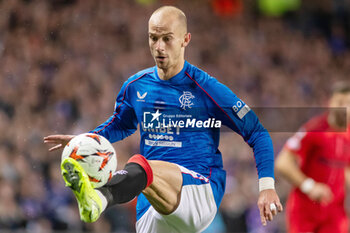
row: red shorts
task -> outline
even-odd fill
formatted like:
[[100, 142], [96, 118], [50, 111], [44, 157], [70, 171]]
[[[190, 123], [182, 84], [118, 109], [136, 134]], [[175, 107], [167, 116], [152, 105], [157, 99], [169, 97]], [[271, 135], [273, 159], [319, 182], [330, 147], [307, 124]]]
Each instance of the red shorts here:
[[313, 232], [322, 233], [330, 233], [334, 232], [341, 233], [348, 233], [348, 221], [343, 204], [335, 205], [323, 206], [314, 202], [310, 201], [305, 195], [293, 193], [289, 197], [286, 208], [287, 224], [287, 228], [289, 233]]

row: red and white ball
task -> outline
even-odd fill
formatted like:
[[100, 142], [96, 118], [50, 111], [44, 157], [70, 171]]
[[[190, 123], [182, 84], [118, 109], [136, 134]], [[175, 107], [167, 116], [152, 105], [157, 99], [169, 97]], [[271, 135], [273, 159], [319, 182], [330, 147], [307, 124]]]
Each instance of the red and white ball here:
[[62, 153], [62, 160], [69, 157], [75, 159], [83, 168], [87, 174], [94, 188], [98, 188], [104, 185], [111, 179], [117, 168], [117, 158], [116, 153], [113, 147], [109, 141], [102, 136], [95, 134], [89, 133], [85, 133], [74, 137], [65, 147]]

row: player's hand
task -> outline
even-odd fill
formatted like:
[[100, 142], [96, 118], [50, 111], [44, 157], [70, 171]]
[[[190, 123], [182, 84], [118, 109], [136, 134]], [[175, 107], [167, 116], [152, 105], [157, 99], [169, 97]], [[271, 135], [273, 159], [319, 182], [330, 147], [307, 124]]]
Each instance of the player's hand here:
[[333, 199], [333, 194], [329, 186], [323, 183], [316, 182], [311, 190], [307, 193], [308, 197], [312, 200], [326, 205], [330, 203]]
[[260, 192], [257, 204], [260, 212], [261, 221], [262, 225], [266, 226], [267, 222], [267, 221], [271, 221], [273, 220], [273, 216], [277, 215], [277, 213], [283, 211], [283, 207], [275, 190], [273, 189], [265, 189], [267, 190], [263, 190]]
[[55, 145], [50, 148], [49, 149], [50, 152], [53, 151], [63, 148], [75, 135], [50, 135], [45, 137], [44, 138], [44, 143], [47, 144], [53, 144]]

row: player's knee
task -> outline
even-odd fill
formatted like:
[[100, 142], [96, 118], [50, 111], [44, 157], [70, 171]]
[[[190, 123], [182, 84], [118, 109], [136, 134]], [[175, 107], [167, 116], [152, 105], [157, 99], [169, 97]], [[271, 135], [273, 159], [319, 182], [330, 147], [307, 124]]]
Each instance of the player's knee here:
[[177, 208], [177, 206], [171, 206], [173, 205], [170, 206], [169, 204], [169, 206], [165, 208], [161, 214], [166, 215], [172, 214]]
[[166, 200], [166, 212], [169, 214], [174, 212], [178, 206], [180, 202], [180, 197], [181, 193], [176, 193], [174, 192], [170, 198]]
[[180, 200], [181, 191], [182, 185], [182, 176], [181, 172], [179, 168], [176, 164], [171, 163], [162, 161], [148, 161], [153, 171], [154, 177], [153, 183], [146, 189], [143, 192], [154, 208], [160, 213], [165, 215], [173, 213], [176, 209]]
[[164, 189], [159, 189], [159, 182], [158, 185], [152, 185], [143, 191], [143, 193], [155, 209], [155, 210], [161, 214], [167, 215], [173, 213], [177, 208], [180, 202], [180, 198], [181, 192], [177, 192], [169, 187]]
[[174, 212], [177, 208], [179, 203], [178, 202], [175, 198], [170, 198], [169, 200], [165, 200], [158, 203], [160, 204], [156, 207], [154, 205], [154, 207], [159, 213], [164, 215], [168, 215]]

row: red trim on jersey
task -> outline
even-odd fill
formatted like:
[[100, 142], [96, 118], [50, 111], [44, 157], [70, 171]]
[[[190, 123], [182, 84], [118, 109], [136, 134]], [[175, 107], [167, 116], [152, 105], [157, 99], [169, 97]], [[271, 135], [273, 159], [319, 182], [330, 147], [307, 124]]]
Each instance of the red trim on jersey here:
[[197, 86], [201, 88], [207, 95], [219, 108], [222, 112], [224, 112], [225, 115], [231, 120], [234, 125], [235, 125], [235, 123], [232, 119], [221, 107], [212, 97], [203, 87], [198, 84], [198, 82], [197, 82], [186, 72], [185, 72], [188, 77], [194, 82], [195, 82]]
[[[124, 100], [126, 91], [128, 86], [132, 83], [140, 79], [146, 75], [147, 74], [153, 73], [153, 70], [152, 72], [148, 72], [141, 75], [141, 76], [134, 80], [130, 82], [129, 82], [125, 88], [123, 95], [123, 97], [120, 104], [117, 107], [115, 111], [117, 111], [118, 107], [119, 109], [120, 107], [124, 102], [123, 102]], [[114, 115], [114, 116], [110, 122], [101, 129], [97, 131], [94, 131], [95, 134], [97, 134], [103, 130], [113, 122], [116, 117], [119, 113], [116, 112]]]
[[[200, 180], [205, 182], [207, 183], [211, 182], [209, 181], [209, 177], [205, 177], [199, 173], [195, 173], [201, 176], [200, 177], [196, 176], [195, 176], [191, 173], [186, 173], [188, 172], [181, 171], [182, 174], [191, 175], [192, 178]], [[211, 171], [211, 168], [210, 169]]]
[[145, 157], [139, 154], [136, 154], [129, 159], [127, 163], [135, 163], [141, 166], [144, 170], [146, 174], [147, 178], [147, 183], [146, 188], [150, 185], [152, 184], [153, 180], [153, 172], [151, 167]]
[[212, 168], [210, 168], [210, 173], [208, 177], [206, 178], [210, 179], [212, 172]]
[[[232, 122], [235, 126], [235, 123], [231, 118], [221, 107], [212, 97], [203, 87], [199, 85], [197, 81], [195, 81], [186, 71], [185, 73], [192, 81], [196, 83], [196, 85], [202, 89], [206, 94], [219, 108]], [[211, 176], [212, 170], [210, 167], [210, 173], [208, 177], [207, 176], [208, 180]], [[255, 160], [255, 157], [254, 158]]]

